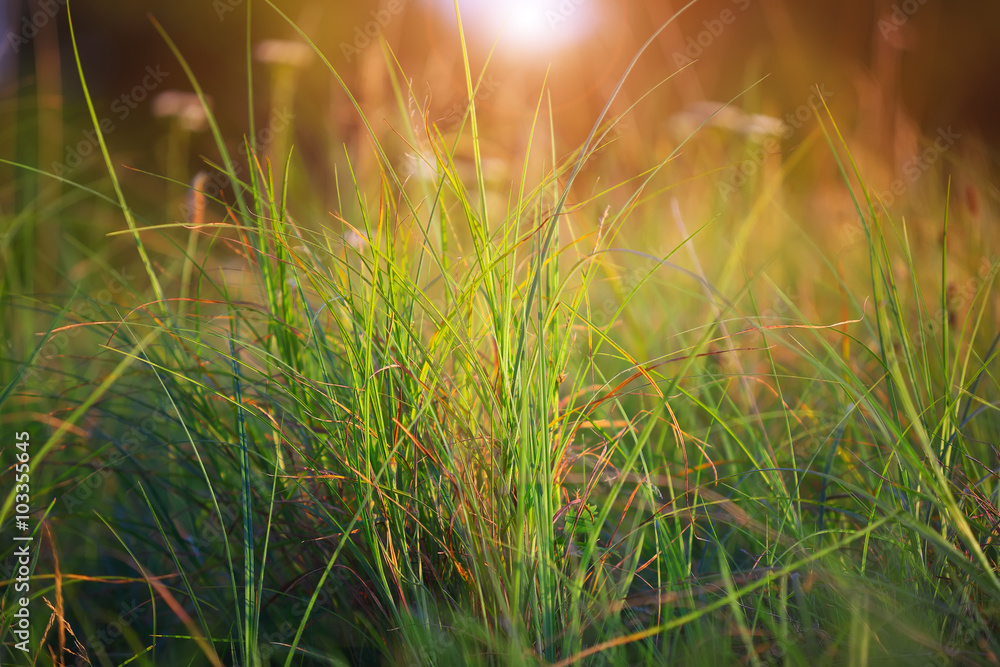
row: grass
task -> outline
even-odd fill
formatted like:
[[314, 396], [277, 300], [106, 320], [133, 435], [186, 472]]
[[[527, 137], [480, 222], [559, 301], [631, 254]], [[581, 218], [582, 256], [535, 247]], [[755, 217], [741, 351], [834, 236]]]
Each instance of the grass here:
[[[296, 154], [268, 157], [249, 139], [245, 169], [231, 157], [217, 125], [210, 121], [232, 194], [193, 189], [193, 218], [183, 223], [136, 218], [102, 140], [114, 198], [61, 179], [124, 217], [147, 281], [121, 275], [102, 251], [75, 250], [121, 288], [107, 300], [89, 283], [69, 297], [37, 295], [10, 269], [2, 285], [6, 383], [0, 395], [6, 422], [31, 434], [31, 633], [29, 655], [14, 650], [15, 588], [5, 586], [2, 629], [7, 659], [35, 664], [843, 664], [996, 664], [1000, 587], [997, 575], [997, 342], [996, 255], [955, 270], [945, 251], [929, 271], [926, 250], [911, 243], [912, 226], [874, 198], [832, 113], [818, 108], [816, 132], [774, 172], [740, 188], [739, 199], [723, 199], [707, 174], [693, 184], [715, 213], [683, 212], [666, 154], [615, 186], [582, 187], [584, 166], [608, 164], [629, 135], [615, 137], [611, 101], [584, 145], [563, 154], [544, 95], [536, 101], [527, 155], [508, 166], [518, 177], [500, 189], [486, 177], [485, 128], [472, 102], [458, 130], [447, 136], [416, 112], [405, 74], [386, 49], [399, 110], [398, 133], [425, 167], [408, 177], [367, 119], [376, 167], [338, 174], [338, 228], [301, 222], [288, 195]], [[781, 227], [802, 258], [768, 254], [766, 270], [755, 265], [754, 242], [786, 181], [822, 140], [855, 205], [857, 245], [837, 257], [805, 233]], [[29, 222], [15, 218], [2, 251], [10, 268]], [[246, 273], [237, 281], [212, 267], [219, 256], [236, 257]], [[4, 534], [15, 534], [13, 484], [1, 510]], [[467, 95], [474, 101], [481, 76], [464, 55]], [[455, 149], [472, 138], [472, 170], [463, 171]], [[181, 52], [173, 50], [196, 91], [205, 98]], [[168, 253], [148, 248], [156, 234], [173, 245]], [[944, 214], [944, 246], [956, 227]], [[815, 297], [795, 292], [808, 279]]]

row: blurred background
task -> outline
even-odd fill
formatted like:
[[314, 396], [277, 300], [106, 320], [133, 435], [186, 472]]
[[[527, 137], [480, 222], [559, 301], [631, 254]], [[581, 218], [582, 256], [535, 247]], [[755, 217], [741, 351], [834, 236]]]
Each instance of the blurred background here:
[[[705, 126], [663, 173], [664, 185], [708, 176], [717, 195], [742, 187], [748, 144], [774, 138], [752, 170], [766, 173], [807, 140], [822, 144], [813, 110], [824, 96], [871, 186], [893, 207], [915, 201], [925, 215], [939, 216], [945, 178], [953, 178], [951, 200], [975, 216], [998, 199], [994, 176], [1000, 133], [1000, 3], [977, 0], [862, 0], [804, 3], [785, 0], [701, 0], [655, 37], [612, 105], [614, 156], [581, 177], [582, 188], [623, 180], [666, 158], [703, 122]], [[234, 157], [255, 116], [255, 139], [261, 151], [281, 165], [293, 146], [291, 200], [300, 216], [326, 217], [342, 208], [337, 194], [351, 168], [363, 176], [378, 168], [367, 132], [341, 86], [290, 25], [266, 3], [242, 0], [93, 0], [71, 4], [82, 66], [108, 145], [136, 211], [162, 223], [184, 219], [185, 184], [221, 156], [196, 104], [183, 94], [193, 88], [153, 22], [157, 21], [176, 43], [207, 95]], [[484, 72], [476, 100], [491, 179], [514, 180], [537, 107], [543, 110], [533, 136], [537, 145], [554, 145], [556, 161], [581, 145], [638, 48], [683, 5], [662, 0], [552, 0], [497, 2], [459, 0], [474, 72]], [[314, 42], [356, 97], [395, 168], [415, 170], [421, 161], [419, 137], [404, 136], [401, 117], [447, 135], [458, 127], [468, 103], [452, 0], [391, 0], [344, 2], [282, 0], [277, 4]], [[0, 116], [0, 156], [84, 184], [106, 178], [73, 57], [63, 0], [8, 0], [0, 14]], [[66, 184], [2, 164], [0, 205], [14, 213], [35, 207], [44, 267], [61, 268], [58, 230], [83, 214], [82, 243], [109, 244], [101, 225], [120, 228], [121, 222], [66, 201]], [[785, 182], [804, 193], [793, 214], [819, 230], [852, 224], [849, 200], [828, 193], [839, 188], [832, 159], [802, 168]], [[685, 211], [699, 221], [731, 200], [680, 189]], [[248, 89], [248, 62], [253, 73], [252, 103]], [[731, 108], [712, 116], [722, 102]], [[131, 241], [119, 236], [124, 253]], [[250, 10], [250, 53], [246, 43]]]
[[[288, 235], [283, 244], [316, 238], [332, 274], [361, 263], [366, 240], [355, 230], [394, 222], [381, 243], [403, 248], [406, 300], [443, 298], [442, 273], [469, 287], [469, 304], [446, 304], [448, 330], [454, 314], [471, 319], [484, 269], [470, 238], [469, 210], [483, 202], [482, 224], [497, 244], [526, 240], [505, 258], [515, 266], [503, 285], [528, 285], [531, 258], [541, 255], [537, 232], [566, 183], [567, 167], [596, 126], [596, 148], [573, 184], [549, 254], [567, 269], [565, 294], [584, 284], [579, 267], [599, 256], [586, 280], [586, 327], [567, 310], [565, 326], [582, 331], [572, 367], [611, 379], [650, 361], [706, 348], [704, 380], [699, 366], [663, 366], [686, 376], [710, 419], [698, 412], [690, 427], [697, 438], [718, 444], [717, 413], [740, 417], [733, 422], [768, 448], [787, 441], [794, 460], [831, 444], [827, 471], [836, 451], [871, 449], [866, 428], [838, 444], [851, 414], [893, 434], [877, 415], [829, 380], [836, 367], [797, 341], [802, 330], [754, 327], [857, 323], [817, 332], [860, 379], [858, 397], [885, 377], [872, 276], [883, 268], [897, 282], [919, 345], [955, 328], [960, 346], [990, 355], [1000, 326], [1000, 296], [992, 290], [992, 267], [1000, 262], [1000, 3], [997, 0], [700, 0], [665, 26], [685, 5], [663, 0], [458, 0], [475, 88], [483, 174], [481, 189], [472, 167], [470, 104], [454, 0], [0, 0], [0, 306], [12, 304], [11, 317], [0, 318], [0, 377], [13, 377], [52, 326], [65, 326], [31, 366], [45, 375], [13, 397], [46, 425], [65, 419], [122, 358], [108, 348], [129, 322], [151, 325], [154, 275], [185, 337], [189, 321], [228, 330], [236, 305], [264, 315], [266, 334], [246, 348], [265, 351], [300, 332], [272, 305], [315, 297], [311, 327], [342, 284], [365, 290], [365, 270], [325, 285], [320, 296], [275, 278], [265, 288], [237, 226], [274, 214], [263, 205], [242, 217], [228, 215], [234, 186], [219, 172], [225, 151], [240, 179], [267, 172], [269, 160], [278, 203], [287, 199], [289, 216], [278, 216], [320, 236]], [[95, 467], [97, 451], [112, 442], [130, 455], [119, 477], [129, 484], [133, 463], [143, 479], [162, 478], [165, 504], [188, 502], [153, 445], [132, 457], [133, 415], [173, 414], [160, 394], [174, 396], [158, 376], [118, 382], [126, 411], [100, 405], [81, 419], [75, 443], [52, 474], [64, 498], [84, 480], [77, 450]], [[439, 339], [437, 317], [416, 316], [402, 325], [434, 327], [429, 354], [471, 359], [458, 362], [501, 382], [498, 344], [465, 324]], [[227, 390], [216, 374], [211, 345], [222, 347], [236, 327], [187, 346], [174, 334], [163, 355], [195, 379], [205, 398]], [[68, 507], [87, 550], [76, 552], [108, 569], [97, 574], [135, 575], [124, 554], [92, 514]], [[98, 125], [138, 227], [148, 269], [140, 262], [94, 128]], [[959, 413], [959, 397], [981, 400], [948, 370], [934, 410]], [[289, 554], [288, 574], [320, 567], [294, 532], [276, 541]], [[211, 128], [177, 55], [182, 53], [218, 121], [218, 137]], [[878, 228], [893, 246], [873, 268], [866, 233]], [[227, 591], [228, 575], [204, 567], [195, 546], [200, 580]], [[114, 520], [138, 526], [145, 546], [149, 528], [116, 502]], [[103, 587], [73, 613], [85, 620], [105, 599]], [[444, 177], [439, 161], [453, 159], [467, 191]], [[192, 435], [154, 425], [156, 435], [183, 445]], [[69, 32], [71, 21], [92, 107], [86, 101]], [[646, 412], [647, 397], [638, 388], [623, 414]], [[373, 349], [346, 342], [383, 377]], [[936, 592], [938, 557], [919, 547]], [[327, 267], [297, 267], [289, 276], [325, 276]], [[759, 504], [783, 508], [788, 500], [768, 490]], [[188, 414], [210, 422], [217, 408], [192, 407]], [[997, 515], [983, 500], [983, 536]], [[747, 627], [725, 621], [728, 643]], [[943, 417], [935, 439], [960, 428]], [[611, 344], [593, 355], [597, 329]], [[440, 264], [417, 252], [436, 245]], [[937, 356], [936, 346], [919, 347], [912, 355]], [[783, 389], [773, 393], [767, 378], [782, 378]], [[910, 538], [890, 538], [884, 554]]]
[[[1000, 81], [992, 72], [1000, 60], [1000, 4], [978, 0], [855, 0], [848, 2], [793, 3], [781, 0], [701, 0], [686, 10], [674, 25], [663, 31], [643, 58], [629, 87], [638, 95], [676, 70], [683, 59], [697, 58], [698, 64], [678, 76], [655, 97], [663, 114], [700, 98], [729, 100], [757, 77], [771, 76], [754, 95], [776, 108], [799, 105], [808, 87], [820, 82], [855, 101], [897, 105], [926, 132], [944, 123], [975, 125], [995, 143], [1000, 134], [994, 119], [1000, 103]], [[586, 113], [602, 103], [638, 47], [684, 3], [655, 0], [551, 0], [496, 2], [460, 0], [471, 48], [481, 61], [502, 29], [495, 56], [494, 77], [516, 79], [530, 98], [548, 67], [556, 108], [577, 104], [567, 120], [573, 130], [590, 120]], [[155, 16], [180, 47], [225, 120], [236, 125], [246, 116], [245, 30], [246, 0], [115, 1], [93, 0], [73, 7], [83, 63], [99, 107], [135, 87], [147, 65], [159, 63], [169, 72], [175, 61], [148, 19]], [[452, 0], [393, 0], [346, 2], [284, 0], [276, 4], [297, 22], [349, 82], [378, 74], [364, 69], [369, 43], [384, 35], [418, 90], [431, 96], [433, 107], [447, 108], [460, 93]], [[8, 0], [1, 24], [4, 97], [8, 100], [32, 92], [64, 95], [69, 110], [81, 95], [70, 52], [64, 0]], [[304, 73], [302, 100], [319, 116], [329, 112], [331, 80], [316, 61]], [[267, 4], [257, 2], [252, 16], [254, 40], [298, 38]], [[190, 88], [179, 70], [163, 83], [165, 88]], [[144, 105], [129, 126], [150, 122], [150, 108]], [[345, 124], [348, 118], [324, 118], [325, 123]], [[884, 111], [867, 104], [867, 113]]]

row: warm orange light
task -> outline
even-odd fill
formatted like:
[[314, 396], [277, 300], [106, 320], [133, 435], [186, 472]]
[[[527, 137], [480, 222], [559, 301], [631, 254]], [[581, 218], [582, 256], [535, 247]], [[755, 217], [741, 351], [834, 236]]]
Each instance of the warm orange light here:
[[[542, 54], [553, 54], [584, 39], [598, 27], [599, 0], [459, 0], [458, 5], [468, 37], [479, 42], [497, 43], [498, 52], [506, 56], [520, 54], [535, 57]], [[429, 0], [454, 21], [454, 0]]]

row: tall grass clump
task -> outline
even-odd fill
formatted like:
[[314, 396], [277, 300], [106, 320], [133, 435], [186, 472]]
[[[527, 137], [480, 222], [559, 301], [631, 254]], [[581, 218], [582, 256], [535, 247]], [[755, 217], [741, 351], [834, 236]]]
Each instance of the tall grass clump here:
[[[462, 42], [468, 108], [457, 131], [445, 136], [420, 110], [404, 71], [385, 48], [399, 112], [397, 132], [417, 161], [401, 166], [344, 86], [370, 135], [375, 167], [338, 174], [338, 208], [329, 222], [304, 221], [288, 196], [296, 155], [270, 155], [245, 138], [246, 169], [234, 162], [192, 69], [160, 28], [204, 105], [220, 155], [205, 166], [231, 185], [222, 193], [192, 184], [189, 220], [135, 218], [102, 142], [116, 206], [136, 244], [149, 287], [132, 280], [118, 307], [81, 296], [67, 302], [5, 297], [4, 322], [33, 311], [38, 340], [16, 351], [0, 403], [36, 415], [35, 492], [49, 502], [35, 514], [42, 549], [32, 566], [37, 616], [37, 662], [89, 664], [849, 664], [997, 662], [1000, 595], [997, 567], [997, 262], [977, 266], [958, 306], [945, 252], [932, 276], [915, 260], [906, 225], [872, 198], [831, 113], [821, 116], [820, 129], [855, 201], [868, 259], [849, 274], [818, 247], [805, 249], [838, 286], [838, 302], [814, 321], [794, 307], [780, 319], [763, 312], [762, 296], [795, 302], [780, 286], [741, 264], [742, 247], [705, 246], [706, 220], [687, 226], [677, 199], [666, 200], [657, 176], [674, 154], [660, 156], [636, 179], [584, 195], [573, 184], [598, 151], [613, 151], [611, 100], [584, 144], [567, 153], [557, 143], [546, 95], [538, 97], [527, 145], [503, 189], [488, 181], [476, 92], [487, 70], [474, 71]], [[636, 229], [655, 230], [670, 218], [682, 234], [675, 244], [631, 247]], [[750, 214], [716, 201], [734, 239], [752, 238]], [[243, 279], [224, 276], [214, 259], [225, 254], [241, 264]], [[474, 168], [462, 170], [455, 151], [470, 136]], [[72, 330], [72, 344], [41, 355], [45, 342]], [[173, 242], [173, 256], [146, 247], [153, 233]], [[11, 522], [12, 491], [5, 496], [2, 524]], [[790, 158], [776, 176], [776, 188], [797, 162]], [[98, 252], [86, 261], [110, 269]], [[769, 206], [767, 187], [753, 207]], [[14, 619], [4, 611], [5, 642]]]

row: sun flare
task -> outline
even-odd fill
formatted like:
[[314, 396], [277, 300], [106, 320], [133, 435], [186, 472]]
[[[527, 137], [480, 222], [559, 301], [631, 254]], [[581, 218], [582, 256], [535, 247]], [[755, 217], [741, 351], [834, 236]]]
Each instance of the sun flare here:
[[[593, 0], [510, 0], [498, 2], [486, 0], [459, 0], [458, 5], [462, 20], [471, 38], [497, 42], [498, 50], [505, 55], [516, 53], [533, 56], [541, 54], [552, 54], [579, 43], [593, 31], [597, 24], [598, 6]], [[444, 14], [454, 20], [455, 8], [453, 0], [430, 0]]]

